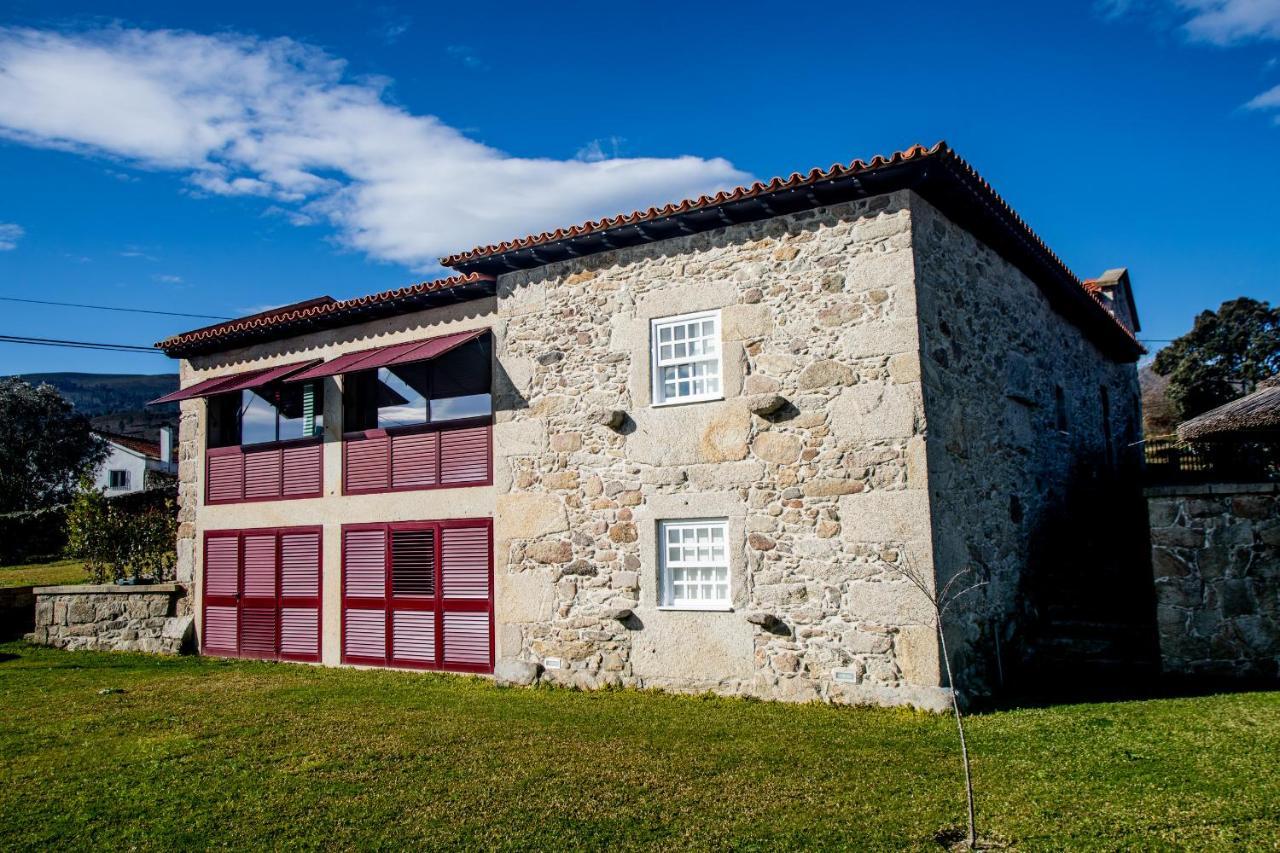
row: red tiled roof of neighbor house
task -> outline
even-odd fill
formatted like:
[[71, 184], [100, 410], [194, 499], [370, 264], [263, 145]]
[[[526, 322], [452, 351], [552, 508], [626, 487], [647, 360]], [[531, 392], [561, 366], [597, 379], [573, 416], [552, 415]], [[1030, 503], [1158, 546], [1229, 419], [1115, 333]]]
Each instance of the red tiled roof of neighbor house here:
[[214, 352], [254, 340], [269, 340], [315, 328], [329, 328], [401, 312], [400, 308], [413, 311], [426, 296], [454, 294], [465, 299], [459, 290], [469, 285], [492, 285], [494, 277], [478, 273], [469, 273], [421, 283], [383, 292], [340, 301], [327, 296], [279, 307], [268, 311], [183, 333], [158, 342], [155, 346], [171, 355], [182, 355]]
[[[173, 356], [222, 351], [249, 341], [283, 338], [320, 325], [331, 327], [371, 318], [360, 306], [377, 304], [386, 308], [379, 316], [418, 309], [422, 304], [399, 295], [420, 289], [439, 294], [483, 281], [493, 283], [494, 276], [510, 270], [527, 269], [566, 259], [646, 243], [909, 188], [913, 189], [1031, 278], [1053, 304], [1102, 346], [1128, 360], [1144, 351], [1132, 332], [1110, 313], [1099, 294], [1080, 280], [968, 163], [955, 154], [944, 141], [929, 148], [919, 145], [891, 154], [772, 179], [727, 191], [479, 247], [441, 259], [443, 265], [457, 269], [462, 275], [340, 303], [327, 297], [172, 337], [156, 345]], [[460, 300], [494, 293], [492, 286], [485, 294], [456, 294]]]
[[117, 434], [99, 430], [94, 430], [95, 434], [110, 442], [158, 460], [161, 454], [160, 444], [142, 438]]

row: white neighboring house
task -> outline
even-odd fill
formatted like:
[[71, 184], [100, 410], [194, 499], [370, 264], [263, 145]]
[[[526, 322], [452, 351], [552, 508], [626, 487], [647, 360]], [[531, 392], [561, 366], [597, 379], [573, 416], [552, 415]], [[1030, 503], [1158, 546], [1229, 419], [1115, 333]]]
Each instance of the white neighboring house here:
[[177, 465], [173, 458], [172, 429], [165, 427], [160, 429], [160, 442], [153, 442], [138, 437], [95, 431], [97, 435], [108, 443], [110, 453], [95, 474], [95, 486], [109, 498], [143, 490], [146, 486], [146, 475], [149, 470], [176, 476]]

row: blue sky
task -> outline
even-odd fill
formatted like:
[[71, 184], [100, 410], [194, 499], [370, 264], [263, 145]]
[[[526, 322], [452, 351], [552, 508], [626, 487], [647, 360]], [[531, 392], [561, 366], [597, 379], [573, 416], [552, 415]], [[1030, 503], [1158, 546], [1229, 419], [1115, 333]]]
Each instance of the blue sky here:
[[[708, 4], [456, 4], [72, 3], [49, 0], [0, 1], [0, 295], [231, 316], [322, 294], [343, 298], [437, 277], [432, 258], [451, 251], [738, 183], [945, 139], [996, 187], [1077, 273], [1087, 277], [1122, 264], [1132, 272], [1146, 339], [1171, 339], [1187, 329], [1196, 312], [1238, 295], [1280, 300], [1280, 0], [1118, 0], [1072, 3], [905, 4], [734, 3], [730, 13]], [[0, 303], [0, 334], [146, 344], [206, 321]], [[51, 370], [162, 372], [174, 368], [164, 357], [0, 344], [0, 374]]]

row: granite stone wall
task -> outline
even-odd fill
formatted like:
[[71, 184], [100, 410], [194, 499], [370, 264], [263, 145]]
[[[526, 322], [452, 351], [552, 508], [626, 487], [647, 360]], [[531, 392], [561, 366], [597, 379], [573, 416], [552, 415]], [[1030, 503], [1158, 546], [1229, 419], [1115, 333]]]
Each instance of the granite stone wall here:
[[182, 584], [157, 584], [148, 586], [124, 587], [113, 585], [98, 585], [43, 587], [36, 589], [35, 627], [28, 640], [34, 643], [72, 650], [138, 651], [165, 654], [177, 654], [189, 649], [194, 638], [190, 601]]
[[[495, 434], [498, 640], [500, 654], [534, 662], [561, 661], [546, 678], [582, 686], [615, 684], [753, 695], [777, 699], [942, 704], [936, 644], [920, 596], [895, 572], [911, 543], [917, 561], [929, 567], [929, 532], [909, 195], [897, 194], [592, 256], [499, 278], [497, 349], [508, 383], [500, 390]], [[714, 517], [729, 519], [733, 611], [683, 612], [661, 608], [658, 599], [657, 523], [664, 519]], [[725, 400], [667, 407], [650, 407], [650, 320], [707, 309], [722, 310]], [[775, 394], [787, 402], [772, 414], [753, 413], [761, 398]], [[612, 411], [626, 412], [617, 427], [607, 424]]]
[[1152, 560], [1163, 670], [1170, 675], [1200, 677], [1276, 678], [1280, 673], [1280, 484], [1211, 484], [1207, 485], [1154, 487], [1147, 490], [1152, 546]]
[[929, 493], [937, 577], [941, 585], [960, 572], [969, 573], [952, 588], [985, 583], [956, 604], [947, 633], [958, 685], [971, 695], [992, 692], [1025, 655], [1032, 623], [1048, 619], [1048, 609], [1082, 606], [1119, 594], [1112, 563], [1143, 566], [1145, 542], [1141, 528], [1141, 497], [1138, 477], [1139, 393], [1135, 364], [1111, 361], [1074, 325], [1057, 312], [1032, 280], [918, 196], [910, 200], [916, 258], [924, 408], [927, 419]]

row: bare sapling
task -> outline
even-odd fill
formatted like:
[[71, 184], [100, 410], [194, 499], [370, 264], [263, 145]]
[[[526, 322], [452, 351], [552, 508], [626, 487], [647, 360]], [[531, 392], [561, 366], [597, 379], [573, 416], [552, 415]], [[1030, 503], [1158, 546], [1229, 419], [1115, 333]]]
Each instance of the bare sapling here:
[[967, 594], [985, 585], [987, 581], [980, 581], [958, 588], [960, 580], [975, 576], [972, 567], [968, 566], [955, 574], [938, 590], [930, 577], [921, 572], [903, 550], [900, 564], [891, 565], [892, 570], [916, 587], [928, 601], [931, 610], [930, 619], [939, 639], [941, 656], [950, 690], [950, 697], [955, 720], [957, 725], [967, 801], [967, 847], [973, 850], [977, 843], [975, 797], [963, 718], [958, 699], [958, 692], [954, 678], [944, 630], [947, 613], [953, 604]]

